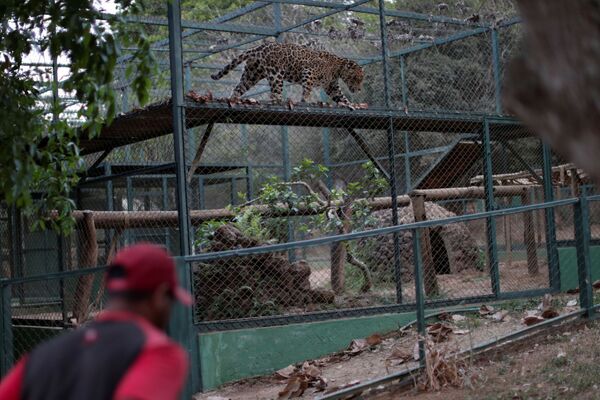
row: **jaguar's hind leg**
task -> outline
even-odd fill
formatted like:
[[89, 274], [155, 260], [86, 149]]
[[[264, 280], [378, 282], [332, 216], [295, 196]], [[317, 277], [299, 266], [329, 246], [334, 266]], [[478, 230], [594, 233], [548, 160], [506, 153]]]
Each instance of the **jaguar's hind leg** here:
[[262, 69], [257, 68], [256, 64], [247, 64], [242, 75], [238, 84], [233, 91], [232, 96], [234, 98], [239, 98], [251, 88], [256, 85], [259, 81], [265, 77]]

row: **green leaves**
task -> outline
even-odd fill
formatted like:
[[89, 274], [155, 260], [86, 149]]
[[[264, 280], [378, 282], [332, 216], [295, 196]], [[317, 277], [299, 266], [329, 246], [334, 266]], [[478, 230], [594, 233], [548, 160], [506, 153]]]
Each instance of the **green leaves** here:
[[[137, 26], [121, 24], [121, 16], [114, 16], [105, 21], [91, 0], [74, 1], [18, 0], [5, 0], [0, 8], [0, 20], [9, 22], [0, 26], [0, 57], [3, 72], [0, 77], [0, 200], [20, 208], [40, 228], [50, 227], [62, 231], [70, 231], [74, 222], [69, 215], [75, 206], [69, 196], [84, 166], [78, 147], [78, 131], [64, 121], [52, 116], [60, 116], [64, 109], [58, 101], [50, 101], [50, 110], [43, 111], [40, 94], [36, 88], [44, 80], [48, 80], [47, 73], [22, 66], [23, 60], [35, 50], [67, 61], [70, 70], [67, 78], [57, 86], [52, 82], [49, 87], [54, 93], [71, 95], [77, 99], [79, 107], [78, 115], [84, 122], [83, 130], [90, 136], [98, 135], [102, 125], [111, 121], [115, 114], [116, 95], [112, 87], [117, 58], [121, 55], [116, 38], [138, 49], [131, 57], [134, 90], [142, 104], [147, 101], [153, 60], [147, 40]], [[115, 0], [125, 13], [139, 10], [140, 4], [130, 0]]]

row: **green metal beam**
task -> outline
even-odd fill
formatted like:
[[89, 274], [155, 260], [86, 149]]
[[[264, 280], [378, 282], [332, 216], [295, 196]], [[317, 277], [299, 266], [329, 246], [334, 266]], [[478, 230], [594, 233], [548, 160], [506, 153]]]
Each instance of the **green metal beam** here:
[[[384, 16], [389, 17], [396, 17], [411, 20], [425, 21], [432, 23], [444, 23], [465, 26], [486, 26], [482, 23], [476, 24], [461, 19], [443, 16], [406, 11], [394, 10], [384, 10]], [[346, 7], [343, 3], [339, 3], [311, 0], [268, 0], [273, 3], [278, 3], [298, 5], [314, 7], [334, 9], [342, 9]], [[371, 7], [356, 7], [352, 9], [353, 12], [379, 15], [379, 9]]]
[[[465, 31], [444, 37], [435, 39], [428, 43], [424, 43], [388, 53], [388, 57], [399, 57], [430, 48], [450, 43], [456, 41], [464, 39], [469, 37], [476, 36], [489, 31], [489, 28], [482, 27], [473, 30]], [[376, 62], [382, 61], [381, 56], [377, 56], [370, 59], [357, 62], [362, 65], [367, 65]]]
[[[485, 198], [485, 205], [487, 213], [496, 210], [493, 186], [492, 151], [491, 146], [489, 120], [485, 119], [484, 122], [482, 136], [483, 149]], [[492, 292], [497, 296], [500, 294], [500, 279], [498, 258], [497, 241], [496, 233], [497, 233], [495, 218], [490, 216], [486, 220], [486, 233], [488, 257], [490, 268], [490, 272]]]
[[[302, 21], [294, 25], [279, 29], [273, 36], [277, 36], [283, 33], [288, 32], [317, 20], [336, 14], [340, 12], [347, 11], [370, 1], [371, 0], [358, 0], [350, 4], [346, 5], [341, 8], [337, 8], [331, 11], [319, 14], [308, 19]], [[209, 55], [205, 55], [186, 61], [188, 62], [192, 62], [209, 56], [210, 55], [219, 53], [231, 49], [235, 48], [261, 40], [264, 37], [260, 36], [259, 37], [255, 37], [230, 45], [217, 48], [211, 51]]]
[[[217, 31], [234, 33], [253, 34], [267, 36], [273, 36], [276, 32], [272, 29], [262, 28], [257, 26], [221, 23], [207, 23], [181, 20], [181, 27], [201, 32], [202, 31]], [[168, 26], [168, 22], [166, 18], [156, 17], [126, 16], [121, 18], [128, 23], [138, 23], [146, 25], [163, 26]], [[107, 14], [103, 14], [104, 18], [115, 17], [115, 15]]]
[[[561, 280], [560, 277], [559, 258], [556, 237], [556, 222], [554, 209], [545, 209], [546, 242], [547, 256], [549, 268], [549, 284], [557, 293], [560, 289]], [[544, 141], [542, 144], [543, 160], [543, 177], [544, 199], [545, 202], [554, 200], [553, 186], [552, 181], [552, 153], [550, 148]]]

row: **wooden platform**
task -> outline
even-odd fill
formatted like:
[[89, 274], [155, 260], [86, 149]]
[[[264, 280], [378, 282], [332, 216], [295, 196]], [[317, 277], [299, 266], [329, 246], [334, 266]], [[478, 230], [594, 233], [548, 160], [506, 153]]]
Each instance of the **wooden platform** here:
[[[482, 129], [484, 115], [472, 115], [440, 113], [408, 113], [380, 109], [352, 110], [345, 108], [314, 105], [303, 105], [285, 106], [265, 104], [242, 104], [230, 105], [225, 102], [200, 103], [189, 99], [185, 103], [186, 126], [190, 128], [211, 123], [220, 124], [249, 124], [256, 125], [321, 127], [355, 129], [365, 129], [386, 130], [392, 123], [396, 131], [459, 133], [479, 133]], [[172, 133], [172, 106], [169, 99], [116, 117], [112, 124], [103, 128], [99, 136], [88, 140], [83, 133], [80, 143], [82, 154], [95, 153], [165, 135]], [[511, 138], [529, 136], [530, 132], [519, 124], [498, 120], [489, 124], [492, 137], [507, 135]]]

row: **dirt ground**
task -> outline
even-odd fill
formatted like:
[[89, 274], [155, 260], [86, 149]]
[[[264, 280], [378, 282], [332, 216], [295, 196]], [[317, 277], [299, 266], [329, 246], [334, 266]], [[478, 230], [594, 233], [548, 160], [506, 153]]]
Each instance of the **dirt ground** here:
[[[446, 389], [439, 393], [417, 394], [409, 391], [400, 393], [392, 391], [370, 395], [366, 398], [385, 400], [403, 397], [425, 399], [494, 399], [559, 398], [563, 394], [586, 393], [589, 378], [577, 377], [577, 371], [583, 372], [578, 365], [587, 365], [584, 358], [591, 362], [595, 356], [600, 356], [600, 345], [594, 343], [600, 336], [600, 326], [592, 329], [561, 334], [550, 342], [542, 341], [530, 344], [525, 350], [474, 361], [468, 372], [472, 378], [469, 388], [459, 389]], [[417, 339], [416, 331], [412, 328], [382, 334], [382, 342], [354, 355], [339, 353], [308, 362], [305, 366], [317, 367], [318, 376], [327, 382], [327, 390], [358, 381], [362, 382], [417, 366], [413, 356]], [[491, 314], [482, 316], [478, 311], [453, 314], [458, 316], [444, 321], [453, 331], [441, 345], [449, 352], [466, 350], [474, 346], [500, 337], [525, 327], [521, 319], [529, 313], [540, 313], [538, 306], [542, 299], [506, 302], [494, 309], [494, 313], [503, 312], [504, 318], [498, 322]], [[196, 400], [276, 399], [288, 382], [274, 375], [249, 379], [226, 385], [217, 390], [194, 396]], [[577, 297], [565, 295], [552, 300], [552, 307], [561, 314], [576, 310], [578, 306], [566, 303]], [[301, 398], [311, 399], [323, 394], [310, 386]], [[532, 397], [534, 393], [551, 393], [552, 397]], [[600, 386], [600, 364], [594, 369]], [[580, 344], [588, 347], [585, 351], [573, 349]], [[552, 361], [563, 351], [566, 355], [558, 361]], [[405, 361], [400, 360], [398, 355], [411, 355]], [[302, 362], [295, 367], [301, 368]], [[569, 383], [570, 376], [574, 381]]]
[[546, 333], [530, 341], [506, 348], [501, 352], [497, 352], [477, 358], [469, 368], [470, 384], [465, 388], [445, 388], [438, 392], [420, 392], [416, 389], [384, 391], [364, 398], [374, 400], [408, 399], [423, 400], [498, 400], [503, 399], [514, 400], [537, 399], [600, 399], [600, 364], [597, 360], [600, 356], [600, 324], [596, 321], [572, 325], [550, 333]]

